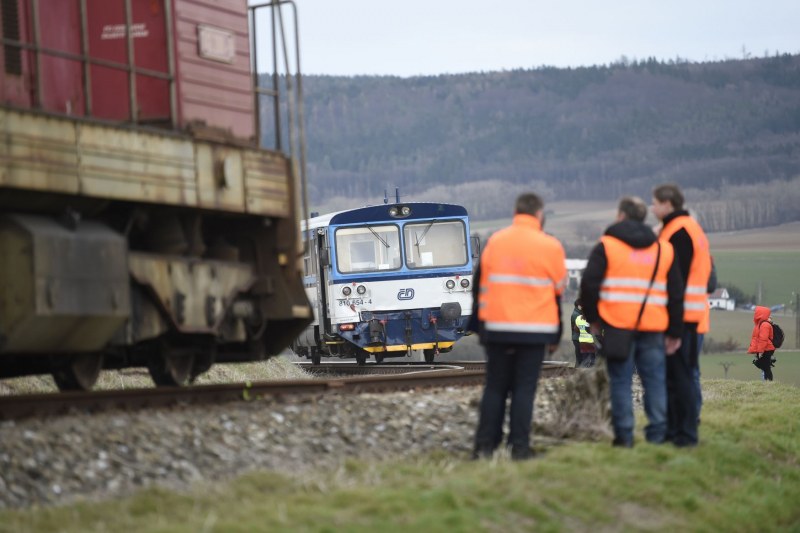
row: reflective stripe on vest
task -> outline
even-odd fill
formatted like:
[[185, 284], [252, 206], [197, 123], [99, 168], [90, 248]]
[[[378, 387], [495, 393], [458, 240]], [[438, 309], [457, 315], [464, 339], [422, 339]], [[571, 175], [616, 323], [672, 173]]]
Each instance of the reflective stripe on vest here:
[[491, 331], [504, 331], [511, 332], [534, 333], [557, 333], [559, 328], [557, 324], [537, 323], [500, 322], [486, 321], [484, 324], [485, 329]]
[[552, 280], [545, 278], [539, 278], [527, 276], [492, 274], [487, 277], [490, 282], [508, 284], [516, 284], [536, 286], [542, 286], [555, 285]]
[[693, 252], [685, 289], [684, 304], [684, 321], [698, 324], [698, 333], [706, 333], [709, 329], [710, 318], [707, 289], [708, 282], [711, 272], [711, 259], [708, 240], [700, 225], [691, 216], [678, 216], [671, 220], [662, 229], [659, 237], [663, 241], [668, 241], [676, 233], [684, 228], [692, 241]]
[[601, 237], [608, 263], [599, 296], [598, 310], [603, 321], [618, 328], [633, 329], [646, 295], [647, 299], [638, 329], [644, 331], [662, 332], [667, 330], [669, 320], [667, 309], [667, 275], [674, 258], [673, 247], [668, 243], [661, 245], [661, 254], [652, 287], [648, 290], [655, 265], [658, 245], [654, 243], [646, 248], [634, 248], [619, 239], [609, 236]]
[[[641, 305], [644, 301], [645, 295], [643, 291], [641, 294], [617, 293], [609, 291], [600, 291], [600, 297], [606, 301], [613, 302], [633, 302]], [[658, 304], [666, 306], [668, 297], [655, 295], [651, 289], [651, 294], [648, 295], [647, 300], [647, 304]]]

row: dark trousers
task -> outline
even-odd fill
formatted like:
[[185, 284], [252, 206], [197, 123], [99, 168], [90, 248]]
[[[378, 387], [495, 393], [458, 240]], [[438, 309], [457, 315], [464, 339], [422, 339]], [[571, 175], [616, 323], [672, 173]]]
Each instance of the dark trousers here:
[[774, 353], [774, 349], [770, 351], [764, 351], [762, 357], [757, 359], [756, 364], [757, 368], [761, 369], [763, 373], [763, 379], [766, 381], [773, 381], [773, 373], [771, 369], [772, 365], [772, 357]]
[[594, 366], [596, 362], [596, 352], [581, 352], [581, 342], [573, 340], [573, 345], [575, 350], [576, 368], [585, 368]]
[[488, 344], [486, 348], [487, 358], [485, 387], [480, 406], [479, 422], [475, 438], [475, 451], [477, 455], [490, 455], [502, 442], [502, 427], [505, 416], [507, 397], [511, 396], [510, 419], [510, 430], [507, 442], [512, 449], [512, 454], [523, 456], [530, 452], [530, 435], [533, 412], [533, 403], [544, 354], [544, 345], [522, 345]]
[[698, 347], [697, 324], [686, 323], [681, 347], [675, 354], [666, 356], [667, 364], [668, 422], [667, 439], [678, 446], [689, 446], [696, 445], [698, 441], [698, 429], [697, 394], [694, 378], [695, 370], [698, 366]]

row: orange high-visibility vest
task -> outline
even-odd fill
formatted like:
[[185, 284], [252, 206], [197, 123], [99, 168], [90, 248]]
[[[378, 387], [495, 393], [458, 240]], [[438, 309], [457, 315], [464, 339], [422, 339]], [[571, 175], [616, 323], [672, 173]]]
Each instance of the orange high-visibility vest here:
[[669, 241], [673, 235], [682, 229], [686, 230], [692, 242], [693, 254], [686, 282], [684, 301], [684, 322], [698, 323], [697, 333], [705, 333], [709, 331], [710, 321], [710, 315], [707, 291], [708, 282], [711, 272], [711, 258], [708, 240], [698, 222], [689, 216], [678, 216], [665, 225], [661, 231], [659, 238], [663, 241]]
[[656, 267], [657, 242], [646, 248], [635, 248], [616, 238], [606, 235], [600, 239], [603, 244], [607, 260], [607, 267], [599, 294], [598, 311], [604, 322], [617, 328], [634, 329], [646, 292], [648, 296], [637, 331], [662, 332], [667, 330], [669, 323], [667, 307], [668, 298], [667, 287], [667, 277], [674, 258], [673, 246], [668, 243], [661, 243], [661, 253], [652, 287], [647, 292], [653, 272]]
[[559, 241], [543, 232], [539, 220], [534, 216], [517, 214], [512, 225], [497, 232], [489, 240], [481, 257], [481, 273], [478, 316], [487, 331], [530, 334], [558, 334], [560, 321], [555, 296], [562, 294], [566, 280], [565, 253]]

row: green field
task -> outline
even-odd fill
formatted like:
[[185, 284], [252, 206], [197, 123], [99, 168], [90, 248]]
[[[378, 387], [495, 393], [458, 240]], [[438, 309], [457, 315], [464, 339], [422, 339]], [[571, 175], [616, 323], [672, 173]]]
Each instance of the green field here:
[[[703, 354], [700, 359], [702, 379], [725, 379], [724, 365], [729, 365], [727, 379], [750, 381], [761, 381], [761, 371], [751, 364], [752, 356], [739, 353], [730, 353], [726, 354]], [[775, 356], [777, 361], [773, 371], [775, 381], [800, 387], [800, 350], [779, 350]]]
[[[754, 325], [753, 320], [753, 311], [736, 310], [731, 311], [711, 310], [711, 327], [707, 337], [719, 342], [731, 339], [737, 344], [737, 350], [743, 353], [747, 351], [750, 341]], [[785, 333], [786, 339], [782, 349], [786, 350], [800, 347], [795, 345], [796, 331], [796, 318], [793, 313], [784, 313], [772, 313], [773, 320], [780, 325]]]
[[794, 294], [800, 292], [800, 251], [723, 251], [713, 251], [720, 287], [725, 287], [727, 283], [731, 283], [749, 295], [757, 296], [759, 284], [761, 288], [761, 301], [763, 305], [773, 306], [778, 304], [791, 305], [794, 299]]
[[[729, 345], [732, 349], [721, 355], [737, 364], [737, 370], [730, 369], [729, 376], [733, 377], [738, 376], [738, 372], [746, 365], [755, 372], [758, 372], [750, 363], [751, 357], [747, 355], [753, 327], [753, 312], [740, 310], [732, 311], [711, 310], [711, 330], [706, 336], [709, 346], [722, 343]], [[800, 365], [800, 346], [796, 346], [796, 317], [790, 312], [773, 314], [773, 318], [784, 330], [786, 338], [783, 348], [778, 351], [777, 357], [788, 356], [779, 363], [782, 367], [791, 360], [797, 360]], [[481, 360], [483, 356], [483, 349], [478, 343], [477, 336], [470, 336], [459, 341], [452, 352], [442, 358], [446, 360]], [[572, 311], [572, 300], [568, 299], [562, 307], [562, 319], [565, 329], [560, 347], [556, 354], [547, 359], [574, 361], [574, 353], [569, 331], [569, 322]], [[708, 369], [709, 376], [724, 377], [721, 366], [718, 374], [714, 369]], [[800, 386], [800, 371], [796, 378], [789, 381]], [[742, 380], [759, 377], [755, 374], [747, 378], [748, 373], [742, 373]], [[781, 370], [777, 369], [776, 376], [782, 381]]]

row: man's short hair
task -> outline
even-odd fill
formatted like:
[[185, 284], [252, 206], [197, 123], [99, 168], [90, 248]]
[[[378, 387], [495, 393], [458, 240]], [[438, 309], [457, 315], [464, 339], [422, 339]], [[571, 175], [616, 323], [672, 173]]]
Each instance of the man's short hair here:
[[618, 211], [624, 214], [627, 219], [642, 222], [644, 221], [647, 215], [647, 205], [641, 198], [633, 196], [627, 196], [620, 199], [618, 206]]
[[672, 206], [675, 210], [682, 210], [684, 203], [684, 197], [678, 185], [673, 183], [669, 183], [667, 184], [663, 184], [658, 186], [653, 189], [653, 197], [660, 202], [664, 202], [669, 201]]
[[519, 195], [516, 201], [515, 214], [523, 214], [534, 215], [544, 208], [544, 204], [541, 198], [534, 193], [524, 193]]

